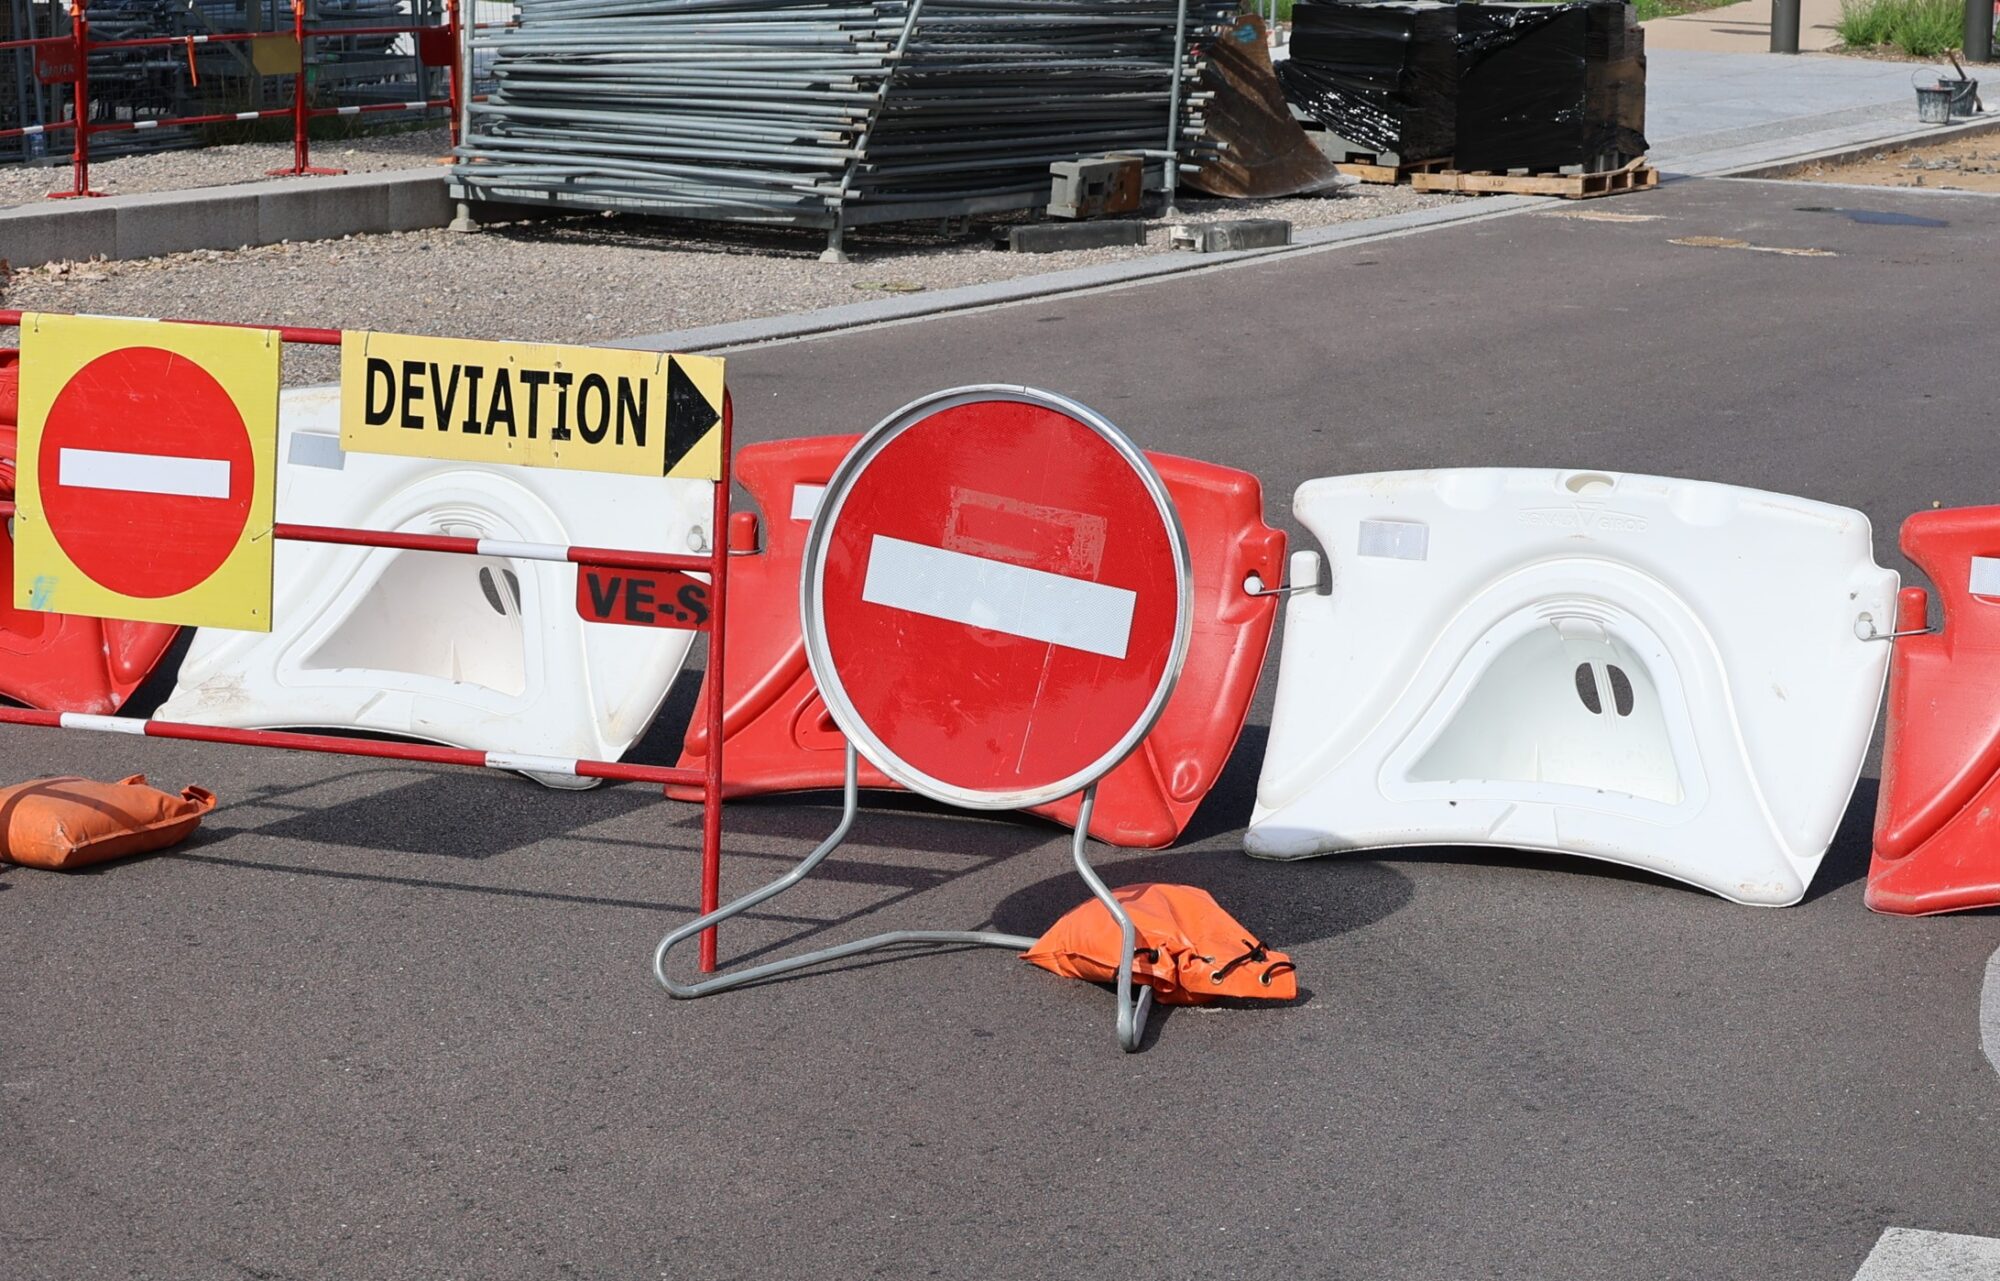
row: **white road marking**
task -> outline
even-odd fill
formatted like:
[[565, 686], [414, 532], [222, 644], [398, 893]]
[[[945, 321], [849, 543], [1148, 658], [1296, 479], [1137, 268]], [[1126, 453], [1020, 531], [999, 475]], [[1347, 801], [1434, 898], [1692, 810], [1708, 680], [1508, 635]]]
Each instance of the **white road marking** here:
[[1895, 1227], [1886, 1228], [1856, 1275], [1853, 1281], [1989, 1281], [2000, 1276], [2000, 1239]]
[[873, 538], [862, 598], [868, 602], [1119, 659], [1126, 657], [1137, 595], [1129, 590], [876, 534]]
[[58, 483], [70, 487], [203, 498], [224, 499], [230, 497], [230, 465], [226, 460], [71, 448], [60, 449]]

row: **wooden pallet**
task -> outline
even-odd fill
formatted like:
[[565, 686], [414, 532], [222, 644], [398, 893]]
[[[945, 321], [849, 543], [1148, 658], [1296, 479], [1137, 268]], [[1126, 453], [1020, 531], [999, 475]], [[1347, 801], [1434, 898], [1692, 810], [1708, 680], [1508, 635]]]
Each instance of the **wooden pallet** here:
[[1466, 172], [1451, 170], [1413, 174], [1410, 181], [1414, 190], [1466, 194], [1508, 194], [1548, 196], [1575, 199], [1591, 198], [1652, 187], [1659, 182], [1659, 171], [1640, 158], [1618, 169], [1579, 174]]
[[1448, 171], [1452, 163], [1450, 157], [1396, 166], [1385, 165], [1374, 163], [1375, 157], [1364, 153], [1350, 153], [1347, 161], [1336, 161], [1334, 167], [1338, 172], [1369, 184], [1392, 185], [1410, 181], [1415, 174]]

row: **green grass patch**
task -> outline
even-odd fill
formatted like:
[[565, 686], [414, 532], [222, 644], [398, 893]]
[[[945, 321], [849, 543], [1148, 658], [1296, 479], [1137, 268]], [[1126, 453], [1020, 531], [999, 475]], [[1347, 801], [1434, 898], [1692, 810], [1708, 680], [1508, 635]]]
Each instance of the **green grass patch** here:
[[[1697, 12], [1727, 6], [1737, 0], [1635, 0], [1636, 19], [1641, 22], [1657, 18]], [[1269, 0], [1242, 0], [1242, 11], [1269, 17]], [[1293, 0], [1277, 0], [1277, 20], [1281, 22], [1290, 21], [1292, 14]], [[1546, 0], [1552, 3], [1560, 0]]]
[[1737, 0], [1635, 0], [1636, 21], [1644, 22], [1663, 17], [1670, 17], [1723, 7]]
[[1914, 58], [1931, 58], [1962, 47], [1963, 0], [1842, 0], [1842, 13], [1835, 29], [1847, 47], [1857, 49], [1890, 48]]

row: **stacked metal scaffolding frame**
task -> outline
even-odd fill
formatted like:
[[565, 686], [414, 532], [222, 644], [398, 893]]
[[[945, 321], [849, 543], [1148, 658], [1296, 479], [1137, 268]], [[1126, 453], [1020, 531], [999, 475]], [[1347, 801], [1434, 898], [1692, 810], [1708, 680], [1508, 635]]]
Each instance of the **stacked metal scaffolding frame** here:
[[486, 102], [470, 104], [453, 185], [460, 201], [547, 202], [684, 217], [825, 227], [837, 257], [842, 228], [865, 223], [953, 217], [1041, 207], [1049, 200], [1050, 163], [1109, 153], [1147, 156], [1155, 183], [1171, 182], [1170, 159], [1201, 134], [1200, 104], [1187, 92], [1201, 66], [1189, 46], [1234, 12], [1235, 3], [1185, 0], [522, 0], [516, 28], [474, 34], [473, 54], [491, 51], [498, 86]]

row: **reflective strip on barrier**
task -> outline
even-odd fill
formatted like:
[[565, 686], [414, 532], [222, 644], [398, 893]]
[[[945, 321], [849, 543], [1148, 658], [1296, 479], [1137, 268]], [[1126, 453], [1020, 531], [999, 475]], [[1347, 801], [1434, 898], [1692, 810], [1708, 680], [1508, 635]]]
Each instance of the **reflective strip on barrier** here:
[[64, 712], [59, 714], [59, 725], [63, 728], [145, 736], [147, 722], [143, 721], [102, 715]]
[[477, 554], [488, 556], [564, 562], [570, 559], [570, 549], [559, 545], [491, 539], [478, 539], [476, 543]]
[[488, 752], [486, 756], [486, 767], [524, 772], [577, 776], [580, 762], [573, 758], [561, 758], [535, 755]]

